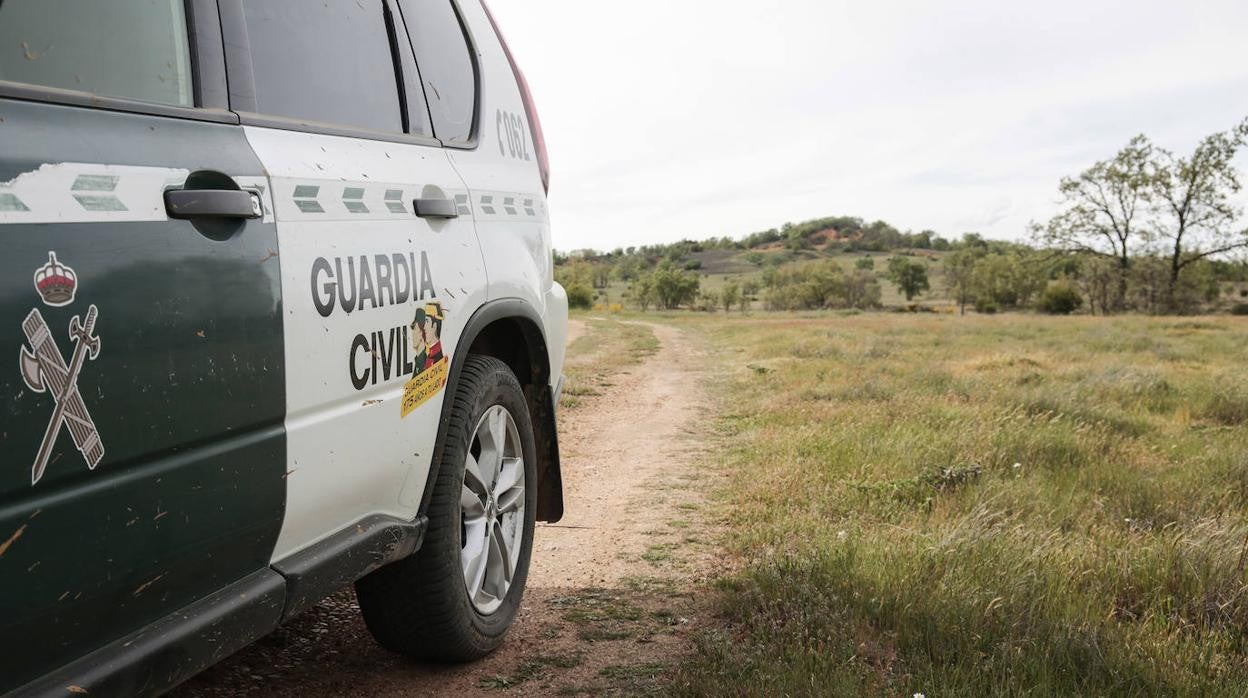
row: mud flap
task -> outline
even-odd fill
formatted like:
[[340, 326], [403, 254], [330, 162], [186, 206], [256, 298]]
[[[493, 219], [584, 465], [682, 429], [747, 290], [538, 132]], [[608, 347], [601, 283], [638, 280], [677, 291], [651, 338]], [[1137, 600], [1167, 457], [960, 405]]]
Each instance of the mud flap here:
[[534, 424], [535, 443], [539, 461], [537, 465], [538, 483], [536, 520], [554, 524], [562, 519], [564, 511], [560, 461], [558, 445], [555, 402], [550, 386], [544, 383], [537, 395], [530, 395], [529, 408]]

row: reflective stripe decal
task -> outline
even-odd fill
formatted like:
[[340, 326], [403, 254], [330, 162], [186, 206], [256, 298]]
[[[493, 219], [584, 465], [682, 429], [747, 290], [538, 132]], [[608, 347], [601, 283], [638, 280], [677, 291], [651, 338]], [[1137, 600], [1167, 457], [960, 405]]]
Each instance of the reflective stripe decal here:
[[[339, 186], [325, 186], [297, 181], [274, 179], [274, 195], [278, 220], [385, 220], [412, 215], [407, 202], [419, 196], [419, 191], [411, 186], [366, 182], [345, 182]], [[485, 192], [472, 195], [462, 192], [451, 192], [460, 216], [476, 216], [481, 220], [497, 222], [507, 221], [546, 222], [548, 213], [544, 199], [530, 193], [508, 192]]]
[[110, 192], [115, 190], [120, 177], [115, 175], [85, 175], [80, 175], [75, 179], [71, 189], [75, 191]]
[[109, 195], [73, 194], [74, 198], [85, 210], [92, 211], [125, 211], [129, 210], [125, 206], [117, 197]]
[[349, 213], [356, 214], [367, 214], [370, 212], [367, 206], [363, 201], [365, 191], [363, 187], [348, 187], [343, 190], [343, 203]]
[[30, 210], [16, 195], [9, 193], [0, 193], [0, 212], [6, 211], [21, 212], [26, 212]]
[[403, 191], [398, 189], [391, 189], [386, 191], [384, 199], [387, 208], [391, 213], [400, 214], [406, 214], [407, 210], [404, 205], [403, 200]]
[[[273, 194], [277, 220], [352, 220], [391, 220], [413, 216], [409, 202], [420, 196], [420, 189], [410, 184], [363, 182], [344, 182], [340, 185], [311, 184], [307, 181], [273, 178]], [[473, 213], [468, 193], [464, 191], [448, 192], [455, 199], [459, 215], [471, 217]]]
[[65, 162], [44, 164], [35, 170], [25, 172], [7, 182], [0, 182], [0, 224], [38, 223], [148, 222], [168, 220], [163, 198], [165, 189], [183, 186], [190, 170], [178, 169]]
[[531, 194], [511, 192], [482, 192], [477, 194], [476, 201], [481, 221], [499, 222], [508, 220], [530, 222], [547, 222], [547, 210], [544, 200]]

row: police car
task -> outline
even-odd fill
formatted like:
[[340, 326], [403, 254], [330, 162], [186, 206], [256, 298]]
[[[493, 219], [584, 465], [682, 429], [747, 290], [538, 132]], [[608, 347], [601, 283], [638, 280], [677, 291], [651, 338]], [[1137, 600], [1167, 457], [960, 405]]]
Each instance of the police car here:
[[0, 354], [9, 357], [0, 379], [0, 693], [130, 695], [157, 694], [253, 641], [342, 586], [353, 583], [367, 624], [380, 645], [414, 658], [461, 662], [496, 648], [515, 616], [528, 570], [535, 521], [558, 521], [563, 503], [555, 425], [567, 321], [566, 295], [553, 280], [544, 140], [525, 81], [482, 0], [1, 0], [0, 28]]

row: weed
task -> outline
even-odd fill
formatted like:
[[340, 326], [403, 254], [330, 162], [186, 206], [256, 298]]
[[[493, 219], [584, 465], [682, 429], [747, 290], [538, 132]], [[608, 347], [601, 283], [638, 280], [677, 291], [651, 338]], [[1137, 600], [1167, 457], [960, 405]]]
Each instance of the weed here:
[[666, 562], [672, 559], [672, 552], [675, 546], [671, 544], [657, 544], [649, 547], [641, 556], [642, 559], [652, 563]]

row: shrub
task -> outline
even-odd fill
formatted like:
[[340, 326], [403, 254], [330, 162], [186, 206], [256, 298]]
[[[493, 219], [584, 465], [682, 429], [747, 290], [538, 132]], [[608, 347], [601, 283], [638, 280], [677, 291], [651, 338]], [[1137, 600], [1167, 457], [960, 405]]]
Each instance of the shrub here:
[[1060, 280], [1049, 283], [1039, 302], [1039, 308], [1046, 313], [1056, 315], [1069, 315], [1082, 307], [1084, 301], [1082, 296], [1070, 281]]
[[980, 313], [985, 314], [996, 314], [999, 309], [998, 304], [994, 301], [990, 299], [977, 299], [975, 302], [975, 310]]
[[583, 284], [576, 283], [571, 285], [566, 289], [569, 307], [577, 309], [590, 309], [593, 307], [594, 295], [592, 289]]
[[[789, 310], [820, 309], [840, 304], [846, 296], [846, 275], [839, 265], [830, 259], [823, 262], [771, 270], [765, 274], [764, 282], [769, 288], [766, 298], [767, 308], [774, 310]], [[860, 289], [863, 293], [867, 293], [867, 289]]]
[[1232, 307], [1231, 312], [1232, 315], [1243, 316], [1248, 316], [1248, 303], [1237, 303]]

